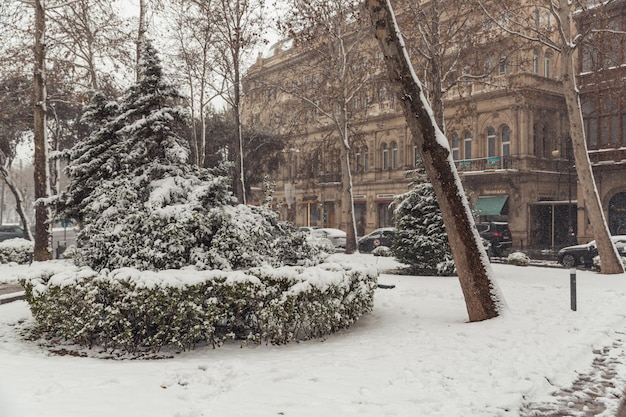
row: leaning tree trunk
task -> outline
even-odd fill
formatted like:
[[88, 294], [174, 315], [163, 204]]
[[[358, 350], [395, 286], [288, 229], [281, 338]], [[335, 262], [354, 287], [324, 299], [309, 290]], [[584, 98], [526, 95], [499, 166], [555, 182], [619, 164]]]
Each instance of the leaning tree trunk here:
[[618, 274], [624, 272], [624, 268], [617, 251], [610, 238], [610, 234], [597, 190], [586, 144], [583, 120], [574, 69], [575, 68], [574, 49], [570, 47], [572, 34], [572, 11], [567, 0], [559, 0], [559, 20], [562, 29], [561, 34], [564, 47], [561, 52], [562, 64], [562, 78], [563, 88], [569, 119], [570, 130], [577, 173], [589, 219], [591, 225], [601, 261], [601, 274]]
[[27, 217], [24, 208], [24, 201], [22, 193], [13, 181], [8, 171], [5, 166], [0, 166], [0, 173], [2, 176], [5, 183], [9, 188], [15, 199], [16, 203], [16, 209], [26, 236], [26, 239], [32, 241], [34, 240], [29, 226]]
[[370, 13], [376, 37], [384, 54], [390, 78], [401, 100], [405, 117], [418, 148], [429, 178], [433, 185], [442, 214], [462, 290], [464, 295], [470, 322], [485, 320], [496, 317], [505, 306], [504, 301], [494, 280], [490, 263], [475, 226], [471, 212], [450, 152], [447, 140], [438, 127], [429, 104], [424, 96], [421, 84], [412, 67], [389, 0], [366, 0], [366, 6]]
[[34, 261], [43, 261], [50, 260], [52, 256], [49, 246], [49, 218], [47, 205], [43, 202], [49, 195], [49, 174], [46, 129], [46, 96], [45, 73], [45, 11], [41, 0], [36, 0], [35, 5], [35, 45], [34, 49], [35, 55], [34, 78], [34, 145], [35, 149], [34, 164], [35, 210], [35, 232]]

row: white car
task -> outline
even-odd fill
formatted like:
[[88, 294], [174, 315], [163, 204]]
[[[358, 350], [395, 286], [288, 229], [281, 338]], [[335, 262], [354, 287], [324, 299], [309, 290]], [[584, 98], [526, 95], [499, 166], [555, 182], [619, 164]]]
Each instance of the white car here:
[[335, 248], [345, 248], [346, 244], [346, 232], [339, 229], [331, 228], [319, 228], [317, 229], [312, 229], [311, 232], [312, 235], [319, 238], [325, 238], [331, 241]]

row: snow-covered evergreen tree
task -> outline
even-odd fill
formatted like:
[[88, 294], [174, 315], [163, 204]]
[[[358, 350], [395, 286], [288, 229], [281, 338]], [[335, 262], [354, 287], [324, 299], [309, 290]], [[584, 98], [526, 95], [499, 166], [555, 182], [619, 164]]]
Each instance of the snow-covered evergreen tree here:
[[161, 64], [156, 51], [151, 42], [145, 41], [138, 69], [139, 75], [137, 83], [130, 87], [120, 103], [120, 113], [114, 123], [122, 128], [117, 132], [124, 137], [123, 146], [120, 153], [124, 171], [155, 178], [161, 177], [167, 173], [177, 175], [181, 173], [178, 169], [188, 166], [187, 161], [190, 153], [187, 141], [177, 133], [186, 123], [188, 116], [182, 106], [176, 105], [181, 98], [176, 88], [165, 80]]
[[81, 120], [91, 131], [90, 135], [66, 152], [68, 164], [64, 171], [69, 179], [69, 184], [66, 190], [61, 193], [56, 203], [56, 216], [60, 218], [70, 218], [75, 219], [82, 223], [82, 212], [87, 202], [87, 198], [100, 183], [117, 175], [119, 168], [119, 156], [118, 151], [119, 139], [116, 126], [112, 121], [117, 117], [119, 110], [117, 102], [107, 100], [101, 92], [96, 92], [92, 95], [90, 104], [85, 108]]
[[393, 204], [396, 232], [391, 250], [394, 257], [399, 261], [409, 265], [413, 273], [424, 275], [451, 275], [455, 273], [455, 269], [443, 220], [432, 184], [427, 179], [422, 170], [418, 169], [412, 190], [396, 198]]
[[[175, 104], [179, 97], [175, 89], [165, 81], [155, 49], [146, 41], [138, 82], [130, 88], [119, 104], [117, 114], [108, 115], [96, 109], [113, 109], [113, 107], [92, 105], [94, 115], [102, 116], [103, 126], [87, 139], [94, 142], [99, 132], [110, 132], [116, 140], [106, 152], [114, 152], [119, 164], [107, 175], [97, 170], [88, 171], [81, 166], [81, 176], [90, 172], [96, 177], [87, 179], [97, 186], [86, 190], [82, 202], [76, 208], [84, 226], [77, 235], [76, 261], [98, 270], [125, 267], [156, 270], [194, 266], [201, 269], [238, 269], [261, 265], [304, 264], [319, 261], [324, 254], [316, 243], [279, 224], [277, 216], [266, 208], [255, 208], [236, 204], [229, 187], [227, 168], [203, 169], [188, 163], [189, 150], [186, 142], [177, 132], [185, 117], [185, 112]], [[71, 182], [69, 190], [81, 187]], [[86, 179], [77, 175], [71, 181]]]

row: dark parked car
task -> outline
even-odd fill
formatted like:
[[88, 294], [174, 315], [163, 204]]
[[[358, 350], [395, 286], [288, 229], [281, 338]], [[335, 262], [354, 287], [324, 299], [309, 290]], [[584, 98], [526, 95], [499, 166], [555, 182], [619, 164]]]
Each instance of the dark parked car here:
[[508, 223], [504, 222], [480, 222], [476, 224], [479, 233], [482, 238], [489, 241], [491, 253], [495, 256], [503, 256], [512, 246], [512, 237], [509, 228]]
[[392, 243], [393, 238], [395, 234], [395, 229], [391, 227], [383, 228], [376, 229], [367, 235], [361, 237], [358, 241], [358, 248], [359, 252], [366, 253], [372, 252], [376, 248], [379, 246], [383, 246], [390, 247]]
[[[598, 252], [595, 240], [585, 244], [570, 246], [560, 249], [557, 255], [557, 259], [560, 264], [568, 268], [580, 265], [590, 268], [593, 264], [594, 257], [598, 255]], [[615, 245], [620, 255], [626, 257], [626, 235], [617, 235], [615, 236], [611, 236], [611, 239]]]
[[25, 238], [24, 230], [20, 226], [14, 225], [0, 225], [0, 241], [7, 240], [15, 238]]

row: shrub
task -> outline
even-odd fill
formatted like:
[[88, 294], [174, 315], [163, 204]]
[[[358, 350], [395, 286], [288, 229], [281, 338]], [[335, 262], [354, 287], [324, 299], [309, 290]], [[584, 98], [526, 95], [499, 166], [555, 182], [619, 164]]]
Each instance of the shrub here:
[[[599, 272], [601, 269], [601, 265], [600, 256], [598, 255], [593, 258], [592, 270], [597, 271]], [[621, 257], [622, 264], [623, 264], [626, 269], [626, 257]]]
[[31, 262], [32, 260], [34, 249], [34, 242], [25, 239], [15, 238], [0, 242], [0, 263], [7, 263], [14, 262], [20, 264], [26, 264]]
[[409, 265], [412, 273], [423, 275], [452, 275], [456, 272], [442, 216], [436, 198], [432, 184], [428, 182], [421, 182], [416, 185], [414, 189], [396, 198], [394, 202], [394, 218], [396, 230], [391, 249], [392, 254], [399, 262]]
[[527, 255], [522, 252], [518, 251], [516, 251], [508, 255], [507, 259], [507, 263], [512, 265], [523, 266], [528, 266], [530, 263], [530, 259]]
[[48, 338], [60, 338], [88, 347], [96, 346], [133, 353], [147, 351], [156, 352], [167, 346], [191, 350], [198, 342], [219, 345], [228, 338], [279, 344], [293, 340], [324, 336], [349, 326], [364, 314], [371, 311], [378, 273], [370, 269], [330, 263], [312, 267], [257, 267], [244, 272], [182, 270], [154, 272], [128, 268], [97, 272], [87, 267], [53, 268], [46, 272], [20, 279], [36, 322], [36, 333]]
[[371, 253], [375, 256], [389, 257], [393, 256], [390, 248], [386, 246], [377, 246]]

